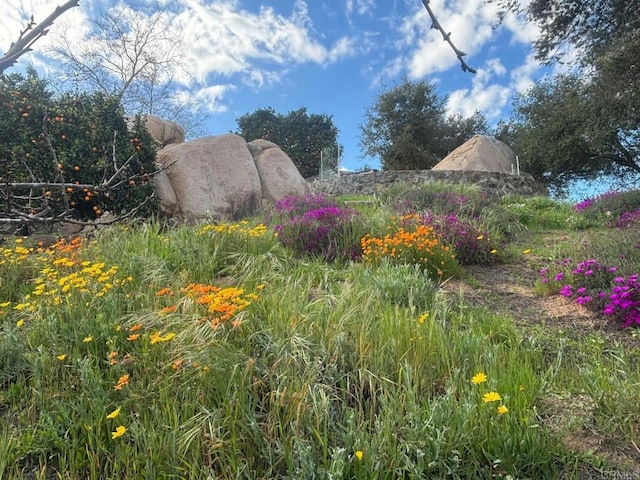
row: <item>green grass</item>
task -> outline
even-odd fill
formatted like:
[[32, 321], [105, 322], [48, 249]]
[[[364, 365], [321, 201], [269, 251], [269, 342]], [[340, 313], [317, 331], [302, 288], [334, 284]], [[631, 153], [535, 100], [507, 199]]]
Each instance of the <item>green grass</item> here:
[[[544, 420], [567, 399], [588, 398], [590, 428], [613, 443], [622, 456], [638, 444], [640, 354], [623, 341], [632, 331], [618, 332], [619, 343], [605, 334], [540, 327], [522, 328], [513, 319], [467, 305], [411, 265], [347, 263], [329, 265], [318, 260], [294, 258], [269, 231], [256, 235], [249, 223], [236, 230], [213, 231], [197, 227], [164, 228], [155, 222], [104, 229], [76, 250], [19, 254], [11, 242], [4, 244], [0, 270], [0, 478], [132, 479], [287, 478], [387, 479], [410, 478], [579, 478], [584, 471], [626, 474], [627, 470], [594, 455], [568, 449], [561, 441], [566, 432]], [[524, 228], [511, 231], [508, 261], [523, 261], [522, 249], [533, 249], [532, 269], [563, 255], [576, 255], [575, 235], [589, 239], [584, 254], [595, 248], [613, 258], [619, 245], [632, 245], [634, 240], [607, 241], [600, 229], [581, 230], [566, 221], [574, 212], [543, 199], [518, 199], [517, 215]], [[386, 206], [365, 204], [373, 219], [372, 228], [382, 229], [393, 213]], [[483, 216], [496, 219], [513, 208], [499, 204], [483, 206]], [[74, 272], [87, 281], [63, 290]], [[483, 394], [497, 392], [502, 400], [484, 403]], [[487, 381], [476, 385], [470, 381], [479, 372], [486, 373]], [[100, 275], [86, 269], [98, 261], [104, 263]], [[549, 240], [550, 233], [567, 235], [568, 240]], [[61, 258], [54, 274], [42, 271]], [[563, 424], [568, 428], [580, 428], [581, 419]], [[548, 219], [530, 217], [541, 210], [550, 214]], [[119, 425], [126, 429], [121, 436], [113, 435]]]

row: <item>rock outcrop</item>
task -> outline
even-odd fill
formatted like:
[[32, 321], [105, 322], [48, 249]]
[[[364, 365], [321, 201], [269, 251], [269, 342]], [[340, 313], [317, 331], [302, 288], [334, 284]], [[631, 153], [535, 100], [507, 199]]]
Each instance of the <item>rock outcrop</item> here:
[[158, 152], [157, 161], [163, 168], [154, 179], [156, 195], [159, 199], [161, 214], [189, 222], [204, 220], [236, 219], [253, 214], [262, 206], [262, 201], [276, 202], [290, 195], [304, 195], [310, 193], [309, 185], [301, 175], [292, 161], [276, 144], [263, 140], [256, 140], [248, 143], [240, 136], [233, 134], [223, 134], [167, 146]]
[[[157, 159], [158, 163], [164, 167], [175, 196], [176, 205], [164, 212], [188, 222], [193, 222], [203, 219], [218, 219], [225, 218], [236, 219], [255, 213], [261, 205], [262, 191], [257, 169], [254, 161], [243, 138], [234, 133], [200, 138], [192, 141], [168, 146], [159, 151]], [[158, 190], [161, 204], [172, 205], [171, 194], [166, 197]]]
[[503, 173], [514, 173], [516, 169], [516, 156], [514, 151], [508, 146], [502, 142], [492, 137], [480, 135], [476, 135], [462, 145], [455, 149], [433, 168], [433, 170], [451, 170], [496, 172]]
[[183, 143], [185, 140], [185, 131], [181, 126], [173, 122], [161, 119], [158, 117], [151, 115], [142, 116], [147, 129], [152, 138], [156, 141], [161, 148], [169, 145]]
[[310, 190], [308, 182], [301, 176], [295, 165], [292, 161], [276, 144], [263, 140], [256, 140], [246, 144], [254, 159], [261, 183], [263, 200], [274, 202], [292, 195], [304, 195], [308, 194]]

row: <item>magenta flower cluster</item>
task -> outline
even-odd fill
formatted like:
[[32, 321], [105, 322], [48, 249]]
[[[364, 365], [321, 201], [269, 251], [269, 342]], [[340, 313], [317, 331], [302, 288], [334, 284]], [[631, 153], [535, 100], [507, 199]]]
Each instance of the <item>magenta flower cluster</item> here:
[[432, 226], [443, 242], [453, 248], [454, 252], [459, 263], [465, 265], [494, 263], [497, 256], [495, 247], [492, 243], [489, 233], [481, 227], [479, 221], [475, 222], [469, 219], [460, 218], [457, 213], [453, 212], [445, 215], [436, 215], [430, 211], [426, 211], [421, 217], [422, 222], [426, 225]]
[[620, 322], [623, 328], [634, 327], [640, 327], [640, 286], [637, 273], [628, 277], [616, 276], [617, 267], [601, 265], [596, 259], [589, 259], [579, 263], [574, 268], [571, 259], [565, 259], [554, 264], [561, 269], [554, 276], [549, 268], [543, 268], [540, 272], [541, 282], [547, 284], [564, 285], [558, 290], [559, 294], [572, 299], [577, 303], [593, 309], [614, 318]]
[[618, 218], [615, 223], [615, 226], [622, 229], [636, 228], [640, 228], [640, 209], [632, 212], [623, 212]]
[[274, 230], [280, 243], [294, 252], [297, 256], [308, 256], [320, 258], [329, 262], [340, 260], [357, 260], [361, 255], [360, 238], [363, 234], [362, 229], [362, 222], [358, 214], [353, 210], [339, 207], [334, 200], [321, 194], [296, 197], [287, 197], [276, 204], [276, 217], [279, 222], [274, 226]]
[[309, 211], [320, 209], [326, 207], [338, 207], [337, 201], [321, 193], [315, 195], [311, 194], [302, 196], [288, 196], [276, 202], [275, 207], [277, 214], [285, 215], [291, 217], [304, 214]]
[[609, 301], [602, 312], [608, 315], [617, 315], [621, 317], [623, 321], [622, 325], [624, 328], [631, 327], [640, 327], [640, 284], [638, 281], [638, 275], [636, 274], [626, 277], [618, 277], [614, 279], [614, 285], [608, 299]]
[[577, 212], [582, 212], [592, 206], [596, 201], [596, 200], [592, 198], [588, 198], [584, 200], [575, 204], [573, 209]]

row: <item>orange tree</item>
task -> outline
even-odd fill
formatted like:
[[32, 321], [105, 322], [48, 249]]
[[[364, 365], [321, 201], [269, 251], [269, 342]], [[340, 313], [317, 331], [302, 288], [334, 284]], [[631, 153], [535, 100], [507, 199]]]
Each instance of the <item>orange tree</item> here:
[[67, 217], [82, 220], [93, 220], [107, 210], [117, 215], [135, 210], [138, 205], [145, 204], [136, 213], [149, 214], [153, 209], [153, 202], [145, 202], [152, 192], [150, 177], [154, 170], [155, 148], [152, 139], [138, 118], [130, 131], [118, 99], [99, 93], [66, 93], [56, 96], [51, 93], [46, 82], [30, 68], [25, 75], [13, 74], [0, 76], [0, 201], [0, 221], [52, 221]]

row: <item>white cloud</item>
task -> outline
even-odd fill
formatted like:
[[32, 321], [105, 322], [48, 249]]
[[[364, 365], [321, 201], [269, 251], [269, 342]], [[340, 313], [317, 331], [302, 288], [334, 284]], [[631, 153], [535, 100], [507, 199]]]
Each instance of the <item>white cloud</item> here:
[[272, 7], [263, 7], [256, 13], [239, 9], [236, 2], [223, 1], [209, 2], [202, 0], [185, 0], [185, 10], [175, 18], [175, 22], [183, 33], [187, 53], [192, 60], [190, 72], [191, 78], [182, 78], [183, 83], [187, 84], [191, 82], [204, 83], [210, 75], [231, 75], [239, 73], [249, 74], [255, 69], [270, 71], [269, 77], [273, 80], [277, 73], [286, 71], [291, 65], [310, 62], [323, 66], [355, 54], [355, 44], [353, 38], [343, 37], [328, 48], [315, 39], [306, 3], [300, 0], [296, 1], [292, 15], [288, 17], [277, 14]]
[[534, 79], [538, 77], [542, 66], [539, 61], [536, 60], [533, 52], [530, 52], [527, 56], [524, 63], [511, 71], [511, 86], [514, 92], [519, 93], [524, 92], [534, 85]]
[[229, 108], [221, 102], [226, 94], [236, 89], [235, 85], [217, 85], [205, 87], [190, 91], [182, 90], [177, 92], [173, 97], [173, 102], [179, 105], [191, 104], [201, 108], [210, 113], [219, 113], [226, 112]]
[[[500, 119], [511, 98], [515, 93], [524, 92], [532, 86], [535, 78], [539, 77], [542, 66], [534, 59], [534, 54], [530, 53], [521, 65], [508, 71], [498, 58], [489, 59], [483, 68], [479, 68], [477, 74], [472, 77], [472, 85], [470, 89], [458, 89], [449, 94], [447, 109], [450, 114], [458, 113], [464, 116], [469, 116], [477, 110], [483, 113], [489, 122]], [[508, 81], [500, 80], [508, 74]]]
[[506, 70], [502, 64], [496, 59], [489, 60], [484, 68], [479, 68], [477, 73], [473, 76], [471, 89], [462, 89], [456, 90], [449, 94], [447, 105], [447, 109], [450, 114], [460, 114], [465, 117], [469, 117], [476, 111], [482, 112], [489, 121], [499, 118], [503, 109], [508, 102], [511, 91], [509, 87], [495, 83], [490, 83], [495, 76], [501, 76], [505, 74]]
[[355, 12], [360, 15], [363, 15], [369, 12], [375, 8], [375, 0], [346, 0], [346, 11], [348, 18]]

